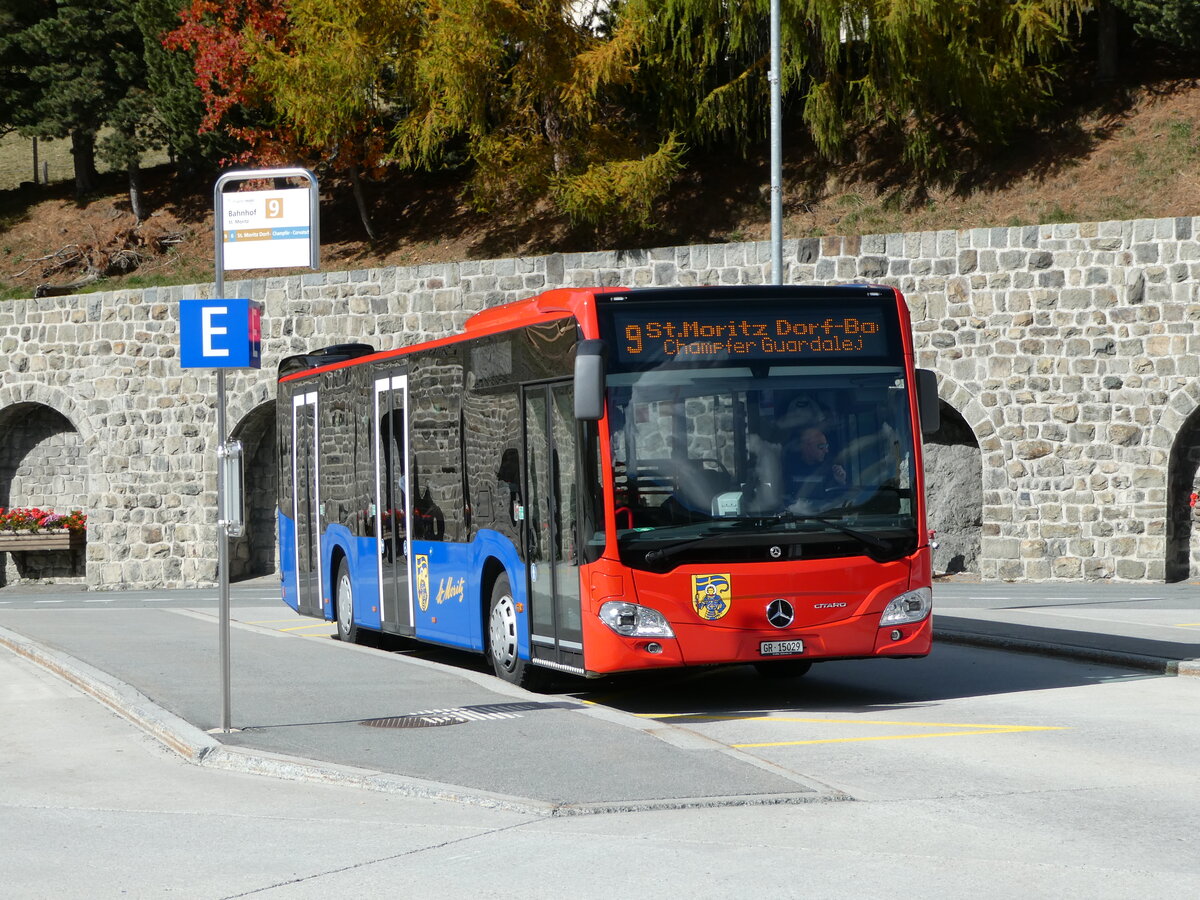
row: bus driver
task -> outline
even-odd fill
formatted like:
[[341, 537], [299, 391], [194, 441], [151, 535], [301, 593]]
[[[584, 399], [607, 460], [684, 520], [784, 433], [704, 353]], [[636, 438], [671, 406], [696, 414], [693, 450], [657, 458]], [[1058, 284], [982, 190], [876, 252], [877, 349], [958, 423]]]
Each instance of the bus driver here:
[[818, 426], [808, 426], [801, 431], [798, 442], [790, 448], [784, 459], [787, 495], [798, 501], [813, 501], [824, 497], [828, 493], [847, 486], [847, 473], [843, 466], [829, 459], [829, 442], [825, 434]]

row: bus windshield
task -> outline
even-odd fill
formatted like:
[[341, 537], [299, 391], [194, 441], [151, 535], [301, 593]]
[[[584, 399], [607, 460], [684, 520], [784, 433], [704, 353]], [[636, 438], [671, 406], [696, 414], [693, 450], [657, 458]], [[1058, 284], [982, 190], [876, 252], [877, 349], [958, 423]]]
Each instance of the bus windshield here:
[[824, 558], [867, 555], [878, 562], [901, 558], [916, 549], [915, 466], [907, 379], [902, 366], [849, 364], [669, 366], [612, 372], [608, 375], [608, 408], [614, 473], [617, 536], [622, 562], [635, 567], [664, 569], [687, 562], [771, 558]]

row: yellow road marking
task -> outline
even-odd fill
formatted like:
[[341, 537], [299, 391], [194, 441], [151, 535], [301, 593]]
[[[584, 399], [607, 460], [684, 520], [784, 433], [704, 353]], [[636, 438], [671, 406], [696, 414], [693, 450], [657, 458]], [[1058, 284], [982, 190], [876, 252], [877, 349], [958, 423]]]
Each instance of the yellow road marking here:
[[711, 721], [759, 721], [828, 724], [853, 724], [908, 727], [926, 727], [1019, 730], [1043, 730], [1053, 726], [1018, 726], [999, 724], [982, 724], [873, 720], [820, 718], [816, 717], [777, 717], [769, 715], [754, 716], [738, 715], [729, 716], [681, 713], [683, 714], [636, 714], [639, 718], [672, 719], [685, 719], [696, 722]]
[[1200, 627], [1200, 623], [1181, 623], [1175, 627]]
[[[307, 629], [328, 629], [334, 626], [334, 622], [324, 621], [311, 623], [284, 628], [275, 629], [282, 632], [292, 632], [301, 631]], [[295, 617], [291, 618], [278, 620], [264, 620], [241, 623], [256, 626], [275, 626], [285, 623], [292, 623], [296, 621]]]
[[1050, 726], [1044, 727], [1016, 726], [1009, 728], [987, 728], [967, 726], [975, 730], [964, 731], [884, 736], [872, 736], [853, 738], [822, 739], [795, 741], [731, 744], [735, 748], [753, 748], [795, 746], [813, 744], [877, 741], [976, 735], [1055, 730], [1064, 730], [1063, 728]]
[[246, 622], [243, 624], [260, 625], [270, 625], [274, 624], [295, 622], [297, 617], [292, 617], [287, 619], [269, 620], [265, 620]]
[[1030, 726], [877, 720], [837, 719], [806, 717], [792, 717], [686, 714], [635, 714], [642, 718], [651, 718], [662, 721], [684, 721], [692, 723], [735, 721], [785, 723], [830, 724], [917, 728], [948, 728], [960, 730], [915, 734], [854, 737], [743, 743], [729, 745], [738, 749], [793, 746], [817, 744], [895, 740], [942, 737], [1066, 730], [1065, 726]]

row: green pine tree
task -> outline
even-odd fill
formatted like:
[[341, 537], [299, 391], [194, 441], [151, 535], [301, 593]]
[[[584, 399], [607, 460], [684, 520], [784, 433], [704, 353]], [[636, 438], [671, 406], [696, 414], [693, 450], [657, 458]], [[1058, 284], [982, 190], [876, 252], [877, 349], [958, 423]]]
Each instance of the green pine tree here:
[[1132, 20], [1137, 33], [1168, 45], [1186, 49], [1193, 49], [1200, 46], [1200, 0], [1111, 0], [1115, 5], [1126, 13]]
[[190, 175], [213, 166], [220, 158], [233, 152], [233, 142], [217, 131], [202, 131], [200, 127], [204, 112], [201, 94], [195, 83], [193, 61], [189, 54], [167, 50], [163, 45], [164, 35], [180, 25], [179, 13], [189, 0], [136, 0], [134, 7], [135, 19], [143, 37], [145, 72], [145, 88], [152, 101], [146, 116], [139, 119], [139, 127], [154, 146], [166, 146], [182, 174]]
[[95, 189], [95, 158], [97, 133], [131, 91], [144, 83], [142, 36], [133, 17], [133, 0], [60, 0], [56, 3], [38, 3], [18, 18], [18, 29], [8, 33], [3, 47], [6, 68], [17, 68], [21, 108], [12, 110], [16, 126], [25, 134], [51, 139], [71, 138], [77, 196], [81, 197]]

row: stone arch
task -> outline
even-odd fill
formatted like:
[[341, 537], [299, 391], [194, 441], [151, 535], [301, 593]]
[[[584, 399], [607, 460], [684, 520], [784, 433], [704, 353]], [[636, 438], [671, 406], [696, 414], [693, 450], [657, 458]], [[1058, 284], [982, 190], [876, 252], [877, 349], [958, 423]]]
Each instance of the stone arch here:
[[[1200, 500], [1200, 392], [1196, 385], [1190, 385], [1171, 398], [1158, 428], [1152, 432], [1152, 445], [1158, 445], [1159, 440], [1171, 437], [1169, 447], [1165, 448], [1167, 457], [1166, 502], [1165, 581], [1170, 582], [1184, 581], [1200, 575], [1200, 524], [1200, 502], [1191, 500], [1195, 494]], [[1190, 412], [1184, 417], [1183, 410], [1190, 407]]]
[[276, 525], [277, 482], [275, 412], [275, 402], [269, 399], [255, 407], [237, 422], [230, 434], [231, 439], [242, 441], [245, 500], [245, 534], [230, 542], [230, 575], [232, 581], [274, 574], [277, 570]]
[[[0, 491], [0, 508], [29, 507], [64, 513], [78, 509], [88, 513], [90, 500], [88, 454], [84, 439], [69, 418], [53, 406], [32, 400], [18, 400], [0, 409]], [[74, 550], [45, 551], [14, 554], [0, 553], [0, 585], [21, 579], [80, 581], [85, 575], [86, 561], [84, 547]]]
[[253, 415], [260, 413], [264, 403], [272, 406], [271, 415], [274, 416], [274, 405], [276, 394], [275, 377], [258, 372], [253, 377], [253, 381], [248, 384], [240, 380], [236, 384], [239, 390], [231, 390], [227, 408], [227, 413], [230, 421], [240, 424]]
[[1165, 495], [1165, 547], [1164, 578], [1168, 582], [1185, 580], [1200, 572], [1200, 522], [1197, 518], [1200, 504], [1193, 508], [1190, 503], [1190, 494], [1200, 491], [1200, 381], [1189, 381], [1171, 394], [1164, 405], [1160, 420], [1150, 431], [1148, 444], [1152, 455], [1151, 463], [1166, 466]]
[[45, 406], [61, 414], [71, 425], [73, 430], [78, 433], [84, 446], [90, 450], [95, 448], [96, 436], [90, 420], [71, 393], [36, 381], [5, 384], [0, 387], [0, 416], [4, 415], [8, 408], [28, 403]]
[[933, 568], [935, 575], [980, 571], [983, 519], [983, 455], [977, 434], [992, 434], [993, 426], [982, 406], [960, 385], [938, 373], [941, 424], [937, 431], [923, 436], [928, 527], [936, 531], [937, 548], [933, 552]]
[[964, 418], [952, 407], [941, 401], [941, 425], [936, 432], [924, 436], [925, 483], [928, 525], [936, 532], [937, 547], [933, 552], [933, 569], [935, 574], [978, 573], [982, 539], [983, 510], [982, 475], [982, 453], [974, 434]]

